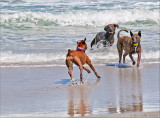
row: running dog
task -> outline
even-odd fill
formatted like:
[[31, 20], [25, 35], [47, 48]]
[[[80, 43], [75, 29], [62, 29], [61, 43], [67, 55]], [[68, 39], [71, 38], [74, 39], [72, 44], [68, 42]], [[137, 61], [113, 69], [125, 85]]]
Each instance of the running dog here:
[[141, 43], [140, 45], [141, 37], [141, 31], [138, 32], [138, 34], [133, 34], [130, 30], [130, 36], [132, 37], [128, 37], [126, 36], [120, 37], [120, 32], [123, 31], [128, 32], [127, 30], [123, 29], [122, 29], [118, 32], [117, 37], [118, 38], [117, 47], [119, 55], [119, 63], [121, 63], [121, 61], [123, 50], [125, 50], [125, 52], [123, 56], [123, 63], [125, 63], [125, 58], [129, 53], [129, 56], [131, 59], [133, 63], [134, 66], [136, 62], [135, 61], [133, 58], [132, 54], [133, 54], [137, 53], [138, 55], [137, 63], [137, 67], [139, 67], [140, 63], [141, 55]]
[[74, 83], [74, 79], [72, 75], [73, 67], [73, 63], [77, 65], [78, 67], [79, 65], [80, 73], [80, 83], [83, 83], [83, 69], [87, 71], [89, 73], [91, 72], [88, 68], [83, 66], [86, 62], [94, 72], [97, 77], [97, 78], [101, 78], [100, 74], [99, 76], [98, 74], [95, 70], [94, 66], [92, 65], [91, 61], [87, 55], [86, 56], [85, 50], [87, 49], [86, 38], [83, 40], [81, 40], [77, 42], [77, 46], [76, 50], [72, 50], [68, 49], [68, 52], [66, 56], [66, 64], [68, 68], [68, 72], [71, 78], [71, 81], [73, 85]]
[[92, 46], [96, 44], [100, 41], [104, 42], [103, 43], [103, 46], [106, 47], [108, 41], [109, 43], [109, 45], [112, 46], [114, 42], [114, 37], [116, 26], [118, 29], [119, 25], [117, 24], [110, 24], [106, 26], [105, 26], [104, 30], [107, 32], [99, 32], [96, 36], [91, 43], [91, 49], [92, 47]]

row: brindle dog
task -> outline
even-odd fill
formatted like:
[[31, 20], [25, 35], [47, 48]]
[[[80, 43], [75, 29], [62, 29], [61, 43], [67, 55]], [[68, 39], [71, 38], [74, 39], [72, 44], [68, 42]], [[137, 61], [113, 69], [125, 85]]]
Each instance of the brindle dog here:
[[124, 36], [122, 37], [119, 36], [121, 31], [125, 31], [128, 32], [127, 30], [123, 29], [122, 29], [118, 32], [117, 37], [118, 38], [117, 47], [119, 55], [119, 63], [121, 63], [121, 61], [123, 50], [125, 50], [125, 52], [123, 56], [123, 63], [125, 63], [125, 58], [129, 53], [129, 56], [131, 59], [133, 63], [134, 66], [136, 62], [135, 61], [133, 58], [132, 54], [137, 53], [138, 55], [137, 63], [137, 67], [139, 67], [140, 63], [141, 55], [141, 43], [140, 45], [141, 37], [141, 31], [138, 32], [138, 34], [133, 34], [130, 30], [130, 33], [131, 37]]
[[110, 24], [106, 26], [105, 26], [104, 30], [107, 32], [99, 32], [96, 36], [91, 43], [91, 49], [92, 47], [92, 46], [96, 44], [100, 41], [103, 41], [103, 44], [105, 48], [108, 41], [109, 43], [109, 45], [112, 46], [114, 42], [114, 37], [116, 26], [118, 29], [119, 25], [117, 24]]
[[86, 62], [94, 72], [97, 77], [97, 78], [101, 78], [100, 74], [99, 76], [98, 74], [95, 70], [94, 66], [92, 65], [91, 61], [87, 55], [86, 56], [85, 50], [87, 49], [86, 38], [83, 40], [81, 40], [77, 42], [77, 49], [75, 50], [70, 50], [69, 48], [66, 58], [66, 64], [68, 68], [68, 72], [71, 78], [71, 81], [73, 85], [74, 83], [74, 79], [72, 75], [73, 67], [73, 63], [77, 65], [78, 67], [79, 65], [80, 73], [80, 82], [83, 83], [83, 69], [87, 71], [89, 73], [91, 72], [88, 68], [83, 66]]

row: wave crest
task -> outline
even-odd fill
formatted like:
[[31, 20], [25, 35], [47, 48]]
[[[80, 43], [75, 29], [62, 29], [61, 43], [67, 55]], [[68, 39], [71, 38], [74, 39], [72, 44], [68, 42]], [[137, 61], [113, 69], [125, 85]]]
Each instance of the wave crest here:
[[141, 21], [147, 21], [148, 23], [152, 23], [159, 24], [160, 20], [159, 19], [159, 12], [156, 10], [146, 10], [148, 11], [142, 10], [124, 10], [120, 9], [122, 10], [116, 10], [108, 11], [110, 10], [100, 11], [78, 11], [64, 12], [58, 13], [30, 12], [25, 12], [9, 14], [2, 14], [0, 20], [1, 25], [11, 25], [13, 26], [19, 24], [24, 25], [32, 24], [45, 26], [50, 25], [72, 26], [104, 26], [104, 24], [115, 23], [123, 23]]

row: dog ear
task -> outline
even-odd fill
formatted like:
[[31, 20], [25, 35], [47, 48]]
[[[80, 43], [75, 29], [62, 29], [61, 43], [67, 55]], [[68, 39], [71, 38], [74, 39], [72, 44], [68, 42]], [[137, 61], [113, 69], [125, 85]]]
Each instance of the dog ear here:
[[130, 30], [130, 32], [131, 38], [133, 34]]
[[106, 27], [105, 25], [104, 30], [107, 31], [107, 26]]
[[85, 44], [86, 39], [85, 37], [82, 43], [83, 44]]
[[118, 24], [114, 24], [114, 28], [115, 27], [119, 28], [119, 25]]
[[139, 31], [138, 34], [141, 38], [141, 31]]

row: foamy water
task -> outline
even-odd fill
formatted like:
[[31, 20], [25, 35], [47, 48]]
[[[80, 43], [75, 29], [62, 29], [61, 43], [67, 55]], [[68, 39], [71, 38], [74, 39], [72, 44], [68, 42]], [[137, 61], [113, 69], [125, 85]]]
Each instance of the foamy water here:
[[[156, 60], [159, 62], [160, 57], [159, 53], [159, 42], [160, 44], [159, 35], [159, 1], [140, 1], [130, 1], [126, 0], [120, 1], [106, 1], [102, 0], [98, 1], [93, 1], [81, 0], [75, 1], [71, 0], [67, 1], [63, 1], [58, 0], [50, 1], [50, 0], [46, 2], [45, 0], [39, 1], [36, 0], [32, 1], [28, 0], [16, 1], [9, 0], [11, 1], [1, 1], [1, 11], [0, 15], [1, 37], [0, 36], [1, 49], [0, 53], [1, 57], [1, 66], [22, 66], [26, 65], [33, 66], [37, 65], [41, 66], [52, 65], [65, 65], [64, 59], [65, 60], [67, 51], [69, 48], [75, 50], [77, 40], [83, 40], [86, 36], [88, 47], [87, 54], [95, 64], [99, 64], [99, 62], [105, 62], [111, 61], [118, 62], [118, 55], [116, 47], [117, 37], [117, 33], [120, 29], [124, 28], [128, 30], [132, 30], [133, 33], [136, 33], [140, 30], [142, 33], [141, 46], [142, 44], [142, 59], [152, 62]], [[95, 50], [90, 50], [90, 44], [91, 42], [98, 32], [103, 31], [105, 25], [109, 24], [114, 23], [119, 24], [120, 28], [116, 29], [115, 38], [115, 42], [113, 46], [108, 50], [103, 49], [101, 50], [93, 49]], [[129, 33], [123, 33], [121, 34], [129, 36]]]
[[[0, 41], [0, 62], [1, 72], [1, 77], [0, 108], [1, 112], [0, 116], [9, 118], [12, 117], [72, 117], [70, 110], [75, 110], [74, 116], [82, 116], [76, 111], [82, 107], [80, 106], [88, 106], [85, 110], [85, 116], [90, 114], [113, 113], [134, 112], [159, 111], [159, 75], [158, 66], [160, 62], [160, 37], [159, 27], [160, 23], [159, 14], [159, 1], [157, 0], [149, 1], [151, 0], [121, 0], [117, 1], [113, 0], [1, 0], [0, 3], [1, 8], [0, 17], [0, 26], [1, 30]], [[67, 51], [68, 49], [75, 50], [76, 48], [76, 42], [85, 38], [87, 38], [86, 42], [88, 46], [86, 53], [88, 55], [96, 69], [102, 78], [98, 84], [95, 76], [93, 72], [90, 74], [84, 72], [84, 78], [85, 84], [84, 85], [67, 86], [71, 83], [67, 72], [67, 68], [64, 68]], [[141, 30], [142, 35], [141, 40], [142, 52], [140, 68], [129, 68], [133, 65], [128, 55], [126, 58], [126, 65], [118, 63], [118, 54], [116, 45], [117, 41], [117, 32], [121, 29], [126, 29], [135, 33]], [[100, 49], [93, 48], [93, 51], [90, 47], [91, 42], [98, 32], [104, 31], [104, 26], [113, 23], [118, 24], [120, 27], [115, 30], [115, 41], [112, 47], [106, 48], [100, 47]], [[74, 67], [75, 82], [79, 83], [79, 69]], [[129, 33], [121, 32], [121, 36], [129, 36]], [[136, 53], [134, 56], [135, 60], [138, 59]]]
[[[1, 53], [1, 66], [5, 67], [6, 66], [41, 66], [39, 65], [44, 66], [62, 65], [66, 65], [65, 64], [66, 55], [65, 52], [59, 53], [43, 53], [23, 54], [15, 54], [11, 52], [4, 52], [6, 53]], [[96, 52], [92, 51], [88, 51], [88, 55], [95, 65], [96, 64], [100, 63], [98, 62], [104, 63], [115, 62], [119, 59], [118, 54], [115, 50], [115, 52], [108, 52], [104, 51], [100, 53], [99, 52], [99, 51]], [[147, 51], [142, 53], [142, 57], [141, 59], [145, 61], [146, 60], [150, 60], [151, 64], [152, 63], [156, 60], [160, 60], [159, 59], [160, 56], [159, 51]], [[130, 58], [128, 57], [126, 58], [129, 63], [130, 59]], [[137, 55], [133, 55], [133, 56], [136, 60], [137, 56]]]
[[11, 25], [15, 26], [16, 27], [20, 22], [23, 27], [24, 24], [42, 25], [50, 25], [73, 26], [82, 26], [87, 27], [85, 26], [96, 27], [100, 27], [98, 26], [104, 27], [104, 24], [117, 23], [121, 23], [132, 22], [132, 23], [140, 21], [152, 24], [158, 24], [159, 22], [159, 16], [157, 10], [147, 11], [147, 13], [145, 9], [140, 10], [142, 11], [140, 12], [139, 13], [139, 9], [131, 10], [125, 10], [122, 9], [118, 10], [114, 10], [94, 11], [88, 10], [90, 11], [81, 11], [83, 10], [77, 11], [71, 11], [59, 13], [37, 12], [30, 12], [32, 11], [26, 12], [21, 12], [10, 14], [2, 14], [1, 17], [1, 24], [6, 26]]

